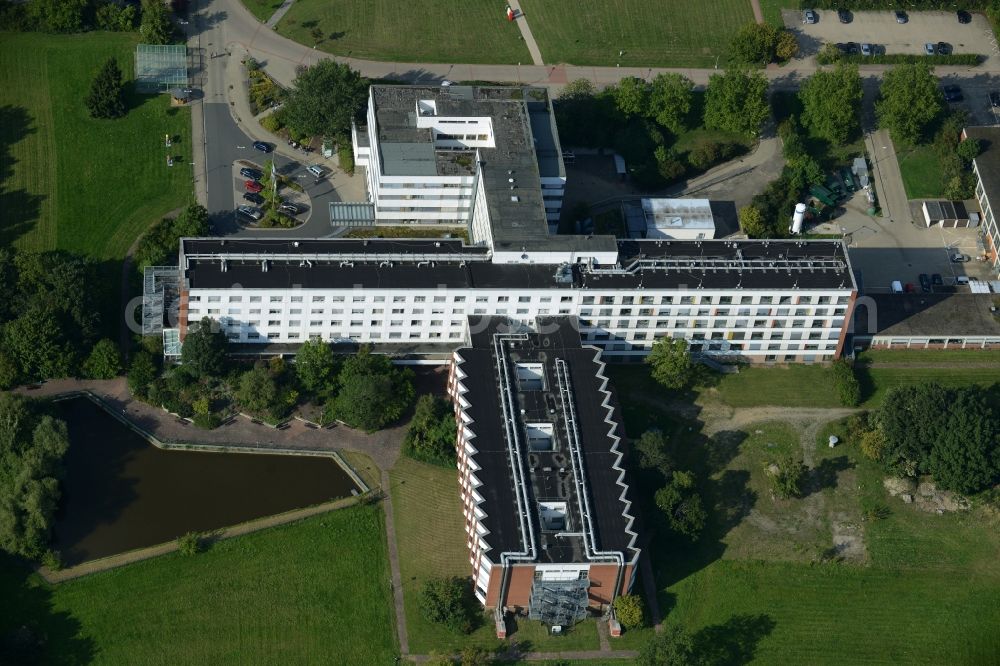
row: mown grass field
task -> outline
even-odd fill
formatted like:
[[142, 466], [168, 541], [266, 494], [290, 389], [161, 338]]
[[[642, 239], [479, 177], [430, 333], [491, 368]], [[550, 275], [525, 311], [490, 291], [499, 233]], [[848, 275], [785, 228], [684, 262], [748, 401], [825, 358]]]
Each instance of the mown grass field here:
[[338, 55], [386, 61], [404, 62], [530, 64], [531, 59], [517, 26], [505, 19], [503, 3], [464, 2], [459, 4], [450, 0], [414, 0], [405, 4], [394, 0], [345, 0], [335, 3], [324, 0], [298, 0], [277, 25], [279, 33], [304, 44]]
[[241, 0], [247, 9], [261, 22], [267, 22], [274, 13], [283, 4], [283, 0]]
[[[438, 576], [470, 577], [471, 571], [466, 546], [457, 473], [455, 469], [429, 465], [401, 457], [390, 473], [394, 516], [410, 648], [411, 653], [422, 654], [456, 651], [467, 645], [480, 645], [493, 650], [498, 644], [491, 618], [484, 615], [482, 625], [469, 636], [460, 635], [425, 620], [420, 613], [420, 594], [426, 580]], [[595, 623], [591, 620], [578, 625], [564, 636], [550, 637], [541, 623], [525, 620], [520, 621], [509, 638], [538, 651], [583, 650], [597, 649], [599, 644]]]
[[766, 22], [779, 28], [784, 28], [784, 23], [782, 19], [781, 10], [784, 8], [792, 8], [797, 6], [796, 0], [759, 0], [760, 5]]
[[396, 651], [382, 509], [377, 505], [352, 507], [216, 544], [208, 551], [191, 558], [172, 554], [51, 587], [6, 562], [0, 568], [0, 634], [28, 622], [47, 637], [48, 664], [283, 664], [338, 663], [380, 666], [393, 663]]
[[935, 154], [932, 145], [923, 145], [901, 151], [898, 155], [900, 170], [906, 194], [908, 199], [938, 198], [942, 196], [945, 185], [942, 179], [939, 159]]
[[753, 21], [751, 5], [747, 0], [714, 0], [710, 2], [695, 0], [522, 0], [521, 6], [546, 64], [566, 63], [578, 65], [629, 66], [714, 67], [717, 56], [720, 67], [726, 64], [726, 54], [731, 36], [742, 24]]
[[[66, 35], [1, 33], [0, 42], [0, 152], [0, 243], [36, 250], [61, 249], [84, 253], [100, 260], [120, 260], [140, 233], [164, 214], [190, 202], [192, 193], [190, 110], [169, 108], [168, 96], [128, 96], [129, 115], [119, 120], [90, 119], [84, 101], [94, 74], [108, 57], [115, 56], [127, 80], [134, 75], [133, 55], [138, 35], [119, 33], [93, 33]], [[174, 136], [173, 148], [164, 148], [164, 135]], [[175, 166], [166, 167], [167, 154], [175, 155]]]
[[995, 350], [949, 349], [871, 349], [860, 353], [857, 358], [858, 364], [867, 364], [871, 363], [901, 365], [937, 365], [941, 364], [961, 366], [967, 364], [983, 364], [996, 363], [1000, 368], [1000, 351]]

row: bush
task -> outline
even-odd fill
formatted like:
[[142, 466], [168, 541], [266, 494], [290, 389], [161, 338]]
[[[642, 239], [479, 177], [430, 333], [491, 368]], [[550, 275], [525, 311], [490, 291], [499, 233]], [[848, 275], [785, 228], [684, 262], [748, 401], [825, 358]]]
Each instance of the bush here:
[[744, 148], [741, 144], [729, 142], [705, 142], [694, 148], [688, 155], [687, 160], [689, 164], [697, 170], [704, 171], [719, 163], [729, 160], [743, 152]]
[[861, 400], [861, 391], [860, 384], [855, 374], [852, 364], [847, 359], [839, 359], [833, 362], [832, 369], [834, 381], [834, 386], [841, 404], [847, 407], [854, 407], [860, 404]]
[[127, 376], [127, 382], [131, 393], [136, 397], [143, 399], [149, 397], [149, 390], [157, 375], [157, 368], [150, 354], [144, 351], [139, 351], [133, 357]]
[[217, 428], [221, 424], [221, 420], [219, 416], [212, 413], [206, 414], [196, 413], [192, 419], [194, 424], [198, 427], [205, 430], [211, 430]]
[[851, 63], [860, 65], [903, 64], [923, 63], [933, 66], [977, 66], [986, 60], [984, 55], [964, 54], [936, 55], [932, 56], [913, 54], [888, 54], [869, 56], [865, 56], [858, 54], [846, 54], [842, 52], [834, 45], [828, 44], [816, 57], [818, 64], [827, 65], [839, 62]]
[[807, 469], [802, 462], [789, 456], [785, 456], [772, 463], [777, 467], [777, 471], [768, 470], [768, 475], [771, 481], [774, 492], [781, 498], [793, 498], [800, 497], [802, 492], [802, 484], [805, 479]]
[[476, 601], [472, 595], [469, 581], [456, 577], [433, 578], [426, 582], [421, 593], [421, 604], [423, 616], [430, 622], [441, 624], [458, 633], [468, 634], [475, 628], [479, 613]]
[[632, 594], [617, 596], [613, 603], [616, 618], [623, 628], [628, 629], [634, 629], [644, 626], [644, 613], [643, 604], [640, 596]]
[[53, 571], [58, 571], [62, 569], [63, 565], [59, 551], [47, 550], [42, 557], [42, 565]]
[[355, 165], [352, 146], [350, 144], [342, 142], [339, 146], [338, 151], [338, 160], [340, 168], [349, 175], [354, 175]]
[[455, 449], [456, 437], [456, 422], [450, 401], [428, 394], [423, 394], [417, 401], [415, 411], [403, 443], [403, 453], [417, 460], [447, 466], [454, 466], [456, 461]]
[[121, 373], [122, 367], [117, 345], [109, 339], [101, 339], [93, 348], [89, 356], [83, 364], [83, 369], [86, 376], [93, 379], [112, 379]]
[[190, 531], [177, 539], [177, 544], [179, 552], [185, 556], [192, 556], [202, 552], [203, 548], [202, 538], [203, 538], [202, 532]]

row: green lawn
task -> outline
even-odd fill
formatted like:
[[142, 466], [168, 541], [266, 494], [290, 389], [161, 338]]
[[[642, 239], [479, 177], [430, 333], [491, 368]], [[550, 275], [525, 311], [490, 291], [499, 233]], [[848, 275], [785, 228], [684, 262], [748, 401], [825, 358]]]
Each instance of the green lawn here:
[[940, 161], [934, 152], [933, 147], [928, 145], [903, 150], [898, 154], [898, 158], [902, 177], [908, 199], [935, 198], [940, 198], [943, 194], [945, 184], [941, 176]]
[[349, 508], [215, 544], [209, 551], [188, 559], [176, 553], [50, 587], [6, 562], [0, 568], [0, 634], [28, 622], [48, 637], [49, 664], [278, 664], [343, 663], [379, 666], [393, 663], [396, 648], [382, 509], [376, 505]]
[[[170, 109], [167, 96], [130, 96], [128, 117], [118, 120], [91, 120], [83, 102], [93, 76], [105, 59], [114, 55], [127, 78], [133, 77], [133, 52], [138, 39], [136, 34], [96, 33], [57, 35], [0, 33], [0, 132], [0, 243], [36, 250], [61, 249], [85, 253], [99, 259], [120, 260], [134, 240], [160, 216], [192, 200], [190, 113], [188, 109]], [[166, 133], [176, 138], [169, 152], [163, 144]], [[175, 166], [166, 167], [167, 154], [175, 155]]]
[[277, 9], [283, 4], [283, 0], [241, 0], [247, 9], [261, 22], [267, 22]]
[[862, 352], [858, 355], [858, 364], [880, 364], [931, 365], [942, 364], [955, 365], [996, 363], [1000, 368], [1000, 351], [996, 350], [930, 349], [875, 349]]
[[632, 66], [714, 67], [718, 55], [720, 67], [726, 63], [726, 51], [732, 34], [742, 25], [754, 20], [749, 0], [713, 0], [709, 2], [698, 0], [522, 0], [521, 6], [546, 63], [567, 63], [579, 65]]
[[782, 8], [794, 8], [797, 3], [792, 0], [758, 0], [764, 15], [765, 21], [779, 28], [784, 28], [781, 12]]
[[[382, 61], [530, 64], [531, 58], [516, 25], [506, 20], [502, 3], [467, 2], [457, 3], [450, 0], [414, 0], [405, 4], [394, 0], [344, 0], [334, 3], [324, 0], [297, 0], [278, 25], [278, 31], [289, 38], [334, 54]], [[318, 30], [319, 42], [313, 32]]]
[[[423, 583], [431, 577], [450, 575], [468, 577], [472, 574], [466, 547], [457, 472], [454, 468], [446, 468], [419, 463], [402, 456], [390, 473], [394, 516], [411, 653], [422, 654], [460, 650], [465, 645], [480, 645], [492, 649], [498, 645], [491, 618], [484, 615], [482, 625], [469, 636], [462, 636], [425, 620], [420, 614], [419, 599]], [[594, 620], [585, 621], [563, 636], [550, 637], [541, 623], [520, 619], [515, 632], [509, 635], [510, 639], [530, 643], [533, 650], [548, 651], [598, 649], [599, 643]]]

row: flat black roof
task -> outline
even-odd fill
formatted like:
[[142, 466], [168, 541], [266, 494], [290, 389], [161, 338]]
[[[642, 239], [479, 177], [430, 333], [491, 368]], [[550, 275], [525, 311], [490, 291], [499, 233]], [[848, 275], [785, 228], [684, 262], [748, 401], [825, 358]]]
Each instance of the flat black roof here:
[[181, 247], [187, 259], [186, 277], [191, 288], [223, 289], [238, 286], [257, 289], [328, 288], [425, 289], [430, 287], [487, 288], [684, 289], [854, 289], [854, 282], [842, 241], [693, 241], [631, 240], [618, 243], [618, 267], [603, 266], [593, 270], [585, 264], [574, 264], [572, 284], [556, 281], [556, 264], [502, 264], [484, 260], [490, 253], [484, 246], [464, 246], [461, 240], [339, 239], [308, 240], [280, 239], [183, 239]]
[[875, 303], [874, 311], [866, 306], [864, 300], [859, 301], [855, 311], [855, 337], [866, 337], [873, 334], [868, 333], [869, 320], [874, 324], [874, 335], [908, 337], [935, 337], [939, 338], [973, 336], [1000, 336], [1000, 318], [990, 308], [1000, 305], [1000, 299], [994, 294], [963, 294], [881, 294], [869, 296]]
[[[576, 471], [569, 454], [569, 437], [555, 367], [558, 358], [568, 367], [579, 444], [596, 549], [622, 552], [628, 562], [636, 554], [634, 527], [630, 527], [631, 514], [621, 469], [615, 469], [621, 456], [611, 448], [624, 436], [617, 404], [611, 399], [611, 414], [605, 406], [598, 350], [580, 345], [574, 318], [539, 317], [535, 327], [543, 333], [529, 333], [526, 341], [505, 341], [502, 348], [509, 372], [516, 373], [516, 364], [536, 364], [544, 376], [544, 389], [522, 390], [514, 377], [517, 409], [515, 428], [538, 422], [552, 424], [553, 451], [523, 449], [529, 480], [528, 514], [536, 534], [537, 559], [543, 562], [586, 562], [580, 533], [583, 528], [580, 507], [584, 500], [577, 492]], [[527, 536], [522, 534], [506, 429], [502, 417], [500, 382], [493, 341], [496, 333], [519, 330], [504, 317], [469, 317], [472, 347], [458, 349], [468, 414], [475, 437], [470, 442], [477, 452], [474, 456], [485, 515], [481, 523], [490, 531], [484, 538], [495, 561], [501, 552], [520, 550]], [[554, 502], [567, 504], [567, 524], [562, 532], [543, 528], [539, 514], [539, 502]]]
[[988, 126], [965, 127], [965, 134], [967, 138], [973, 138], [980, 141], [982, 151], [974, 160], [988, 198], [995, 200], [1000, 194], [1000, 127]]

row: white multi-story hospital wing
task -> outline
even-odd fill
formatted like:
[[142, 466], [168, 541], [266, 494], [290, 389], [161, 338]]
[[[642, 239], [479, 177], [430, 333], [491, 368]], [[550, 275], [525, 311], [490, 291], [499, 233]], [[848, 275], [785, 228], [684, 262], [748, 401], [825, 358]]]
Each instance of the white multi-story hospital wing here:
[[581, 342], [601, 348], [608, 360], [640, 360], [660, 337], [684, 338], [694, 353], [753, 362], [818, 362], [836, 358], [842, 351], [857, 290], [844, 244], [838, 240], [749, 241], [745, 240], [676, 241], [666, 240], [617, 241], [610, 237], [552, 236], [545, 242], [515, 249], [465, 244], [460, 240], [193, 238], [181, 240], [178, 269], [158, 268], [147, 270], [144, 315], [145, 333], [163, 333], [167, 355], [176, 354], [189, 325], [207, 316], [218, 322], [234, 344], [266, 352], [268, 346], [294, 345], [309, 339], [372, 344], [380, 351], [411, 349], [448, 351], [469, 343], [468, 316], [503, 316], [532, 326], [538, 317], [570, 315], [578, 319]]

